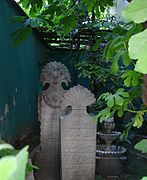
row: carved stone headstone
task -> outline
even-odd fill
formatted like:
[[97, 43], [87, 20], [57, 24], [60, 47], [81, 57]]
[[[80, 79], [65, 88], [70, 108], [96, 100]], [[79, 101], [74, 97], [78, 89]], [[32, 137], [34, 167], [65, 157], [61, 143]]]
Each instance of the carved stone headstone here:
[[72, 108], [71, 113], [64, 117], [60, 118], [61, 133], [61, 152], [62, 176], [62, 180], [94, 180], [95, 178], [95, 174], [96, 140], [96, 124], [92, 121], [92, 117], [88, 114], [86, 108], [90, 105], [95, 102], [95, 99], [93, 94], [87, 89], [79, 85], [72, 88], [67, 92], [64, 95], [62, 102], [62, 108], [65, 108], [69, 106]]
[[65, 91], [62, 86], [62, 83], [65, 83], [67, 86], [70, 81], [70, 75], [66, 67], [62, 63], [58, 62], [54, 61], [56, 62], [51, 62], [46, 65], [43, 69], [41, 75], [41, 82], [44, 88], [46, 88], [46, 89], [42, 91], [41, 95], [39, 97], [38, 108], [39, 114], [39, 118], [41, 125], [41, 151], [37, 154], [35, 162], [35, 165], [39, 167], [39, 169], [36, 173], [36, 179], [39, 180], [59, 180], [60, 178], [60, 151], [59, 120], [59, 116], [61, 116], [61, 114], [60, 107], [62, 98]]

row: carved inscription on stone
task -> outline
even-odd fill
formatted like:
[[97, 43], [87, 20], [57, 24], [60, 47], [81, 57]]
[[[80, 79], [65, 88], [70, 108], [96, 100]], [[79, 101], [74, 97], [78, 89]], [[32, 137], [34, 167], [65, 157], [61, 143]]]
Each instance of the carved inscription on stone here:
[[67, 92], [64, 95], [62, 102], [62, 106], [61, 106], [63, 109], [69, 106], [73, 109], [72, 110], [71, 113], [64, 117], [60, 118], [61, 133], [61, 148], [62, 180], [94, 180], [95, 178], [95, 163], [96, 141], [96, 124], [92, 122], [92, 117], [88, 115], [87, 111], [86, 110], [87, 106], [88, 106], [95, 102], [95, 100], [94, 96], [90, 91], [83, 87], [79, 85], [72, 88]]
[[69, 73], [67, 69], [62, 63], [58, 62], [49, 62], [43, 69], [41, 75], [41, 85], [42, 83], [44, 89], [41, 93], [39, 97], [38, 107], [39, 119], [39, 120], [41, 124], [40, 129], [41, 127], [41, 151], [37, 154], [35, 162], [35, 165], [39, 167], [39, 169], [36, 173], [36, 180], [59, 180], [60, 178], [60, 143], [59, 122], [59, 118], [61, 115], [60, 107], [62, 98], [65, 91], [62, 86], [62, 83], [65, 83], [67, 86], [70, 81], [70, 77]]

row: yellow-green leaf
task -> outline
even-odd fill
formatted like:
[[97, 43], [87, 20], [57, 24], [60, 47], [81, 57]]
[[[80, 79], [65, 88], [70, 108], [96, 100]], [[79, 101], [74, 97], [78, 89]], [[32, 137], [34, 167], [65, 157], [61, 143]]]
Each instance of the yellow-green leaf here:
[[138, 60], [136, 64], [135, 70], [141, 73], [146, 74], [147, 74], [147, 29], [142, 32], [132, 36], [129, 41], [129, 54], [132, 59], [138, 59]]
[[143, 153], [147, 153], [147, 139], [144, 139], [142, 140], [138, 143], [135, 145], [135, 149], [141, 150]]
[[141, 23], [146, 21], [147, 19], [147, 0], [132, 0], [131, 2], [126, 8], [123, 12], [122, 15], [125, 19], [132, 21], [134, 21], [136, 23]]
[[15, 157], [11, 156], [6, 156], [8, 157], [2, 157], [4, 158], [0, 159], [0, 180], [13, 180], [13, 175], [17, 168], [17, 161]]

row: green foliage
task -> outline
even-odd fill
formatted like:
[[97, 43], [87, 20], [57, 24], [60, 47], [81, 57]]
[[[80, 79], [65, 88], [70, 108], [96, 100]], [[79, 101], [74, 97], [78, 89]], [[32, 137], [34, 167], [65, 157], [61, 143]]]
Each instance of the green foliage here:
[[133, 123], [134, 121], [133, 126], [139, 128], [143, 125], [144, 118], [143, 117], [144, 113], [142, 110], [140, 113], [139, 111], [133, 119]]
[[[15, 155], [10, 154], [8, 155], [4, 154], [6, 155], [0, 159], [0, 179], [3, 180], [25, 180], [26, 174], [26, 167], [28, 159], [28, 147], [25, 147]], [[7, 144], [0, 144], [0, 151], [9, 150], [14, 150], [14, 149], [11, 145]]]
[[20, 21], [20, 23], [25, 21], [26, 17], [24, 16], [14, 16], [10, 18], [11, 23], [16, 24], [14, 23], [19, 23]]
[[[147, 46], [147, 30], [144, 30], [144, 31], [135, 35], [130, 38], [129, 43], [129, 54], [132, 59], [138, 59], [135, 69], [137, 71], [146, 75], [147, 71], [145, 67], [147, 66], [146, 58], [147, 60], [147, 54], [146, 50]], [[133, 0], [128, 6], [123, 13], [124, 18], [134, 21], [136, 23], [141, 23], [146, 21], [147, 19], [147, 5], [146, 0], [141, 0], [143, 1], [137, 0]]]
[[[65, 35], [74, 36], [76, 32], [79, 32], [86, 28], [87, 29], [97, 28], [98, 29], [102, 28], [106, 29], [107, 28], [111, 29], [110, 28], [112, 24], [109, 19], [109, 23], [106, 19], [107, 15], [107, 11], [106, 11], [108, 7], [113, 5], [113, 0], [106, 0], [102, 1], [96, 0], [63, 0], [61, 1], [57, 0], [51, 1], [53, 0], [19, 0], [18, 2], [19, 4], [27, 14], [27, 17], [16, 17], [12, 18], [12, 23], [21, 23], [25, 29], [24, 31], [20, 28], [14, 32], [15, 36], [18, 36], [13, 38], [16, 45], [19, 45], [21, 41], [24, 41], [29, 35], [30, 34], [26, 28], [35, 27], [43, 27], [48, 31], [52, 31], [57, 33], [60, 37], [64, 37]], [[96, 50], [97, 46], [93, 48]]]
[[146, 47], [147, 41], [147, 30], [144, 30], [144, 31], [135, 35], [134, 35], [130, 38], [129, 45], [129, 54], [132, 59], [138, 59], [137, 63], [136, 64], [135, 70], [141, 73], [146, 74], [147, 74], [147, 60], [146, 62], [147, 56], [147, 50], [146, 52], [147, 46]]
[[106, 0], [102, 1], [96, 0], [82, 0], [82, 1], [86, 6], [89, 13], [93, 11], [95, 11], [95, 15], [99, 16], [100, 15], [100, 11], [104, 11], [105, 9], [105, 7], [109, 6], [107, 5], [112, 6], [113, 4], [113, 0]]
[[140, 83], [140, 79], [142, 78], [142, 75], [139, 73], [132, 70], [126, 70], [124, 73], [124, 75], [123, 73], [121, 77], [124, 79], [124, 85], [127, 87], [131, 87], [131, 86], [135, 87], [136, 86]]
[[118, 89], [115, 94], [107, 93], [102, 94], [100, 97], [100, 98], [105, 99], [106, 102], [108, 107], [112, 108], [112, 107], [116, 105], [117, 106], [122, 106], [125, 100], [125, 98], [128, 98], [129, 96], [130, 95], [126, 92], [124, 92], [124, 89]]
[[[93, 11], [94, 11], [95, 15], [100, 15], [100, 11], [104, 11], [107, 6], [112, 6], [113, 4], [113, 0], [105, 0], [101, 2], [102, 1], [96, 0], [80, 0], [82, 1], [74, 0], [68, 0], [64, 1], [54, 0], [55, 1], [47, 0], [20, 0], [19, 3], [25, 10], [29, 9], [29, 14], [35, 14], [39, 12], [39, 11], [44, 9], [45, 6], [46, 10], [44, 11], [48, 12], [47, 14], [52, 16], [57, 14], [58, 16], [62, 14], [67, 14], [73, 11], [74, 10], [78, 9], [78, 10], [84, 7], [85, 7], [83, 10], [86, 8], [86, 10], [89, 14], [90, 13]], [[78, 12], [82, 14], [84, 12]]]
[[[146, 43], [147, 35], [147, 30], [143, 30], [142, 25], [130, 22], [122, 26], [119, 26], [114, 29], [112, 36], [108, 37], [107, 41], [109, 42], [104, 51], [103, 57], [106, 61], [111, 63], [111, 72], [115, 74], [116, 73], [122, 71], [121, 78], [125, 81], [123, 86], [128, 88], [129, 93], [129, 97], [125, 101], [122, 97], [118, 99], [118, 104], [115, 98], [117, 90], [115, 94], [109, 93], [105, 93], [100, 97], [105, 97], [104, 100], [106, 104], [105, 109], [104, 109], [98, 113], [97, 118], [100, 118], [100, 122], [106, 117], [116, 115], [120, 117], [127, 111], [135, 114], [128, 126], [122, 134], [121, 139], [126, 139], [130, 130], [132, 126], [139, 128], [143, 125], [144, 117], [144, 113], [147, 112], [146, 108], [142, 108], [140, 105], [140, 110], [136, 110], [133, 104], [134, 99], [140, 96], [139, 94], [139, 89], [141, 89], [142, 79], [142, 73], [145, 74], [147, 73], [146, 69], [147, 65], [146, 61], [147, 57], [146, 49], [147, 49]], [[135, 22], [139, 23], [143, 22], [147, 20], [146, 15], [144, 14], [147, 10], [145, 1], [133, 0], [128, 6], [122, 15], [127, 19], [132, 20]], [[133, 93], [135, 89], [135, 87], [138, 93]], [[122, 64], [125, 68], [122, 70]], [[125, 102], [125, 109], [123, 102]]]
[[100, 122], [102, 122], [107, 118], [113, 117], [116, 112], [118, 116], [118, 117], [122, 117], [124, 113], [128, 107], [129, 101], [129, 93], [127, 92], [122, 88], [121, 88], [117, 90], [115, 94], [110, 93], [106, 93], [102, 94], [99, 98], [99, 100], [101, 99], [105, 101], [107, 106], [107, 107], [99, 112], [98, 115], [95, 116], [96, 119], [99, 119]]
[[11, 33], [12, 38], [13, 36], [13, 40], [15, 45], [19, 45], [22, 41], [26, 40], [30, 35], [32, 31], [32, 29], [28, 27], [23, 28], [25, 27], [21, 28], [16, 29], [13, 33]]
[[[28, 162], [28, 146], [24, 148], [20, 151], [21, 150], [16, 150], [14, 147], [2, 140], [0, 140], [0, 179], [3, 180], [24, 180], [26, 176], [26, 174], [33, 171], [33, 169], [38, 169], [37, 167]], [[4, 178], [1, 178], [2, 177]]]
[[[15, 17], [13, 18], [13, 22], [24, 22], [25, 27], [44, 27], [48, 30], [54, 31], [58, 34], [63, 36], [68, 35], [74, 30], [80, 31], [87, 26], [87, 28], [92, 28], [97, 25], [100, 21], [101, 18], [103, 18], [102, 13], [103, 15], [107, 7], [113, 5], [113, 0], [106, 0], [102, 1], [96, 0], [80, 0], [82, 1], [76, 0], [67, 0], [63, 1], [55, 0], [54, 1], [48, 0], [19, 0], [19, 4], [24, 10], [27, 14], [29, 16], [25, 19], [24, 17]], [[27, 31], [21, 31], [21, 36], [25, 37], [25, 38], [29, 36]], [[18, 30], [17, 35], [18, 37], [20, 34]], [[25, 39], [21, 37], [20, 39], [22, 40]]]
[[14, 44], [17, 45], [18, 45], [25, 40], [31, 35], [32, 31], [31, 27], [32, 28], [38, 27], [43, 24], [44, 24], [44, 21], [40, 18], [34, 17], [36, 18], [28, 18], [24, 16], [14, 16], [10, 18], [10, 22], [13, 24], [17, 24], [18, 23], [22, 26], [23, 23], [23, 27], [17, 28], [11, 33], [11, 35], [13, 39]]
[[70, 16], [66, 16], [62, 18], [61, 17], [60, 23], [64, 24], [63, 25], [63, 28], [65, 35], [69, 33], [70, 31], [76, 28], [77, 24], [76, 23], [75, 16], [73, 15], [68, 15]]
[[35, 168], [36, 170], [40, 169], [36, 166], [30, 163], [27, 163], [26, 170], [27, 173], [32, 172]]
[[107, 106], [103, 109], [95, 116], [95, 121], [96, 119], [99, 120], [101, 122], [103, 122], [105, 118], [109, 118], [117, 115], [120, 119], [124, 114], [126, 112], [134, 113], [135, 114], [131, 121], [127, 126], [127, 127], [120, 138], [121, 139], [126, 139], [127, 135], [128, 136], [129, 131], [133, 125], [133, 127], [135, 127], [139, 128], [143, 125], [144, 117], [144, 116], [147, 111], [147, 110], [143, 110], [143, 109], [139, 111], [133, 110], [130, 109], [131, 106], [133, 106], [131, 102], [132, 96], [131, 98], [132, 94], [130, 90], [130, 94], [127, 92], [123, 90], [125, 89], [119, 88], [114, 94], [110, 93], [104, 93], [100, 96], [98, 100], [103, 100]]
[[106, 68], [105, 65], [100, 63], [100, 62], [96, 64], [97, 63], [95, 63], [84, 61], [81, 62], [76, 65], [77, 70], [78, 69], [80, 73], [79, 77], [87, 77], [89, 78], [91, 83], [93, 83], [94, 80], [97, 80], [98, 82], [106, 84], [109, 80], [109, 82], [111, 81], [115, 81], [116, 79], [114, 75], [110, 73], [109, 67]]
[[[136, 110], [133, 104], [134, 99], [140, 96], [135, 94], [135, 89], [139, 92], [142, 80], [142, 73], [146, 73], [146, 65], [147, 54], [145, 50], [147, 45], [146, 38], [147, 34], [146, 30], [142, 32], [143, 28], [142, 24], [136, 24], [134, 22], [139, 23], [146, 21], [146, 7], [145, 0], [142, 1], [138, 0], [133, 0], [123, 13], [123, 16], [132, 21], [124, 25], [118, 25], [113, 28], [111, 35], [105, 34], [104, 40], [108, 45], [104, 48], [103, 61], [107, 63], [107, 68], [97, 63], [98, 58], [95, 58], [95, 63], [88, 62], [82, 62], [77, 68], [81, 71], [81, 75], [90, 79], [92, 83], [96, 80], [100, 82], [108, 81], [109, 76], [115, 79], [117, 76], [117, 81], [124, 82], [124, 84], [119, 84], [118, 91], [115, 85], [115, 93], [111, 91], [102, 95], [97, 102], [104, 101], [105, 104], [102, 109], [96, 117], [102, 122], [106, 118], [116, 115], [121, 118], [126, 111], [134, 113], [134, 118], [132, 119], [128, 129], [134, 126], [139, 128], [143, 122], [143, 116], [146, 111], [145, 109]], [[35, 18], [38, 18], [38, 26], [45, 27], [49, 30], [56, 31], [60, 35], [75, 34], [72, 30], [76, 30], [78, 32], [85, 28], [91, 29], [93, 30], [103, 28], [100, 24], [101, 20], [104, 22], [101, 18], [102, 11], [103, 13], [108, 5], [112, 5], [113, 0], [105, 0], [101, 1], [97, 0], [83, 0], [79, 1], [69, 0], [62, 1], [56, 0], [53, 1], [49, 0], [45, 1], [33, 0], [21, 0], [19, 2], [28, 14], [31, 21], [28, 20], [25, 26], [25, 31], [20, 33], [21, 30], [15, 33], [14, 32], [15, 42], [20, 43], [18, 34], [22, 36], [20, 39], [23, 40], [28, 36], [28, 28], [37, 26]], [[98, 39], [99, 34], [94, 37], [94, 44], [90, 51], [96, 52], [99, 48], [100, 44], [102, 41], [102, 37]], [[25, 32], [27, 35], [21, 35]], [[127, 91], [123, 89], [127, 87]], [[126, 129], [126, 135], [128, 132]], [[136, 73], [134, 67], [137, 72]]]
[[5, 157], [0, 160], [0, 179], [5, 180], [12, 180], [13, 175], [17, 168], [17, 161], [15, 157], [12, 157], [8, 156], [10, 157]]
[[45, 0], [20, 0], [19, 2], [22, 6], [23, 8], [28, 9], [30, 10], [30, 14], [33, 14], [31, 15], [35, 14], [35, 13], [40, 11], [43, 5], [45, 5]]
[[0, 144], [0, 151], [7, 149], [12, 150], [14, 149], [13, 146], [12, 146], [9, 144]]
[[26, 28], [27, 27], [33, 27], [31, 28], [39, 27], [39, 25], [43, 24], [43, 20], [39, 18], [30, 18], [26, 20], [24, 24]]
[[119, 71], [120, 71], [121, 66], [119, 65], [123, 63], [123, 66], [127, 67], [131, 65], [134, 65], [134, 62], [130, 59], [128, 51], [128, 43], [131, 36], [132, 35], [141, 31], [142, 29], [142, 25], [135, 25], [131, 23], [127, 24], [123, 26], [119, 26], [113, 29], [112, 32], [113, 32], [110, 37], [109, 35], [108, 39], [108, 44], [105, 48], [103, 55], [103, 59], [106, 59], [106, 62], [111, 62], [111, 72], [115, 74], [116, 73]]
[[[95, 95], [95, 97], [99, 97], [103, 91], [104, 93], [108, 88], [112, 93], [116, 91], [116, 90], [120, 85], [123, 82], [119, 76], [120, 76], [120, 72], [118, 72], [115, 74], [113, 74], [110, 70], [110, 63], [108, 63], [102, 60], [102, 55], [103, 47], [106, 45], [101, 43], [100, 43], [98, 48], [98, 52], [94, 51], [93, 52], [93, 47], [88, 51], [84, 52], [87, 54], [85, 56], [85, 54], [81, 56], [83, 61], [75, 65], [76, 69], [78, 69], [79, 75], [79, 77], [85, 77], [89, 80], [89, 84], [92, 91]], [[104, 104], [100, 99], [96, 101], [95, 105], [94, 105], [97, 111], [101, 109], [104, 105]]]
[[146, 0], [133, 0], [127, 7], [123, 13], [122, 15], [124, 15], [122, 16], [128, 20], [134, 21], [136, 23], [141, 23], [146, 21], [147, 19], [147, 5]]
[[142, 151], [142, 153], [147, 153], [147, 139], [144, 139], [142, 140], [138, 143], [135, 145], [135, 149]]
[[23, 148], [18, 154], [17, 154], [15, 158], [16, 158], [17, 164], [17, 168], [14, 172], [13, 174], [13, 178], [16, 180], [24, 180], [26, 175], [26, 167], [28, 159], [28, 147]]
[[144, 177], [140, 180], [147, 180], [147, 177]]
[[129, 133], [132, 127], [133, 123], [134, 122], [129, 122], [126, 126], [124, 131], [123, 131], [119, 137], [119, 140], [122, 142], [127, 140], [129, 135]]

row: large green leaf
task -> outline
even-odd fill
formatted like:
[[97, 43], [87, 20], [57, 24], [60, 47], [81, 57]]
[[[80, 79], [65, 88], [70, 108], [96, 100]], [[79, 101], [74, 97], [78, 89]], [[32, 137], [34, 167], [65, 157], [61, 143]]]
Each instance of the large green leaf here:
[[6, 144], [0, 144], [0, 151], [6, 149], [11, 149], [11, 150], [15, 148], [9, 144], [5, 143]]
[[139, 128], [143, 125], [144, 117], [143, 119], [144, 112], [140, 112], [138, 113], [137, 113], [133, 119], [134, 124], [132, 125], [135, 127]]
[[140, 150], [144, 153], [147, 153], [147, 139], [144, 139], [142, 140], [138, 143], [135, 145], [135, 149]]
[[17, 169], [14, 174], [13, 177], [15, 180], [25, 180], [26, 171], [26, 167], [28, 159], [28, 153], [27, 149], [28, 151], [28, 146], [24, 148], [17, 154], [16, 158], [17, 160]]
[[124, 101], [124, 99], [119, 95], [115, 95], [115, 99], [116, 105], [121, 106], [123, 105]]
[[128, 56], [128, 51], [123, 51], [122, 54], [122, 59], [123, 63], [127, 68], [129, 65], [131, 60], [130, 59], [129, 54]]
[[110, 97], [107, 102], [107, 106], [111, 108], [111, 106], [112, 108], [114, 104], [114, 100], [113, 95], [110, 95]]
[[140, 180], [147, 180], [147, 177], [144, 177]]
[[147, 74], [147, 57], [146, 59], [147, 52], [145, 53], [140, 55], [140, 56], [136, 64], [135, 69], [137, 71], [144, 74]]
[[122, 14], [124, 18], [135, 22], [136, 23], [141, 23], [146, 21], [147, 19], [147, 0], [133, 0], [127, 7]]
[[137, 63], [136, 64], [135, 70], [141, 73], [146, 74], [147, 74], [147, 45], [146, 47], [147, 43], [147, 29], [142, 32], [132, 36], [129, 41], [129, 54], [132, 59], [138, 59]]
[[[6, 156], [0, 159], [0, 180], [25, 180], [26, 174], [26, 166], [28, 159], [28, 147], [24, 147], [16, 156]], [[13, 147], [11, 145], [7, 144], [2, 144], [1, 146], [0, 144], [0, 148], [1, 150], [8, 149], [13, 149]]]
[[[15, 157], [11, 156], [6, 156], [8, 157], [2, 157], [4, 158], [0, 159], [0, 180], [13, 180], [16, 178], [13, 179], [13, 175], [17, 168], [17, 159]], [[20, 171], [19, 173], [21, 173]]]

